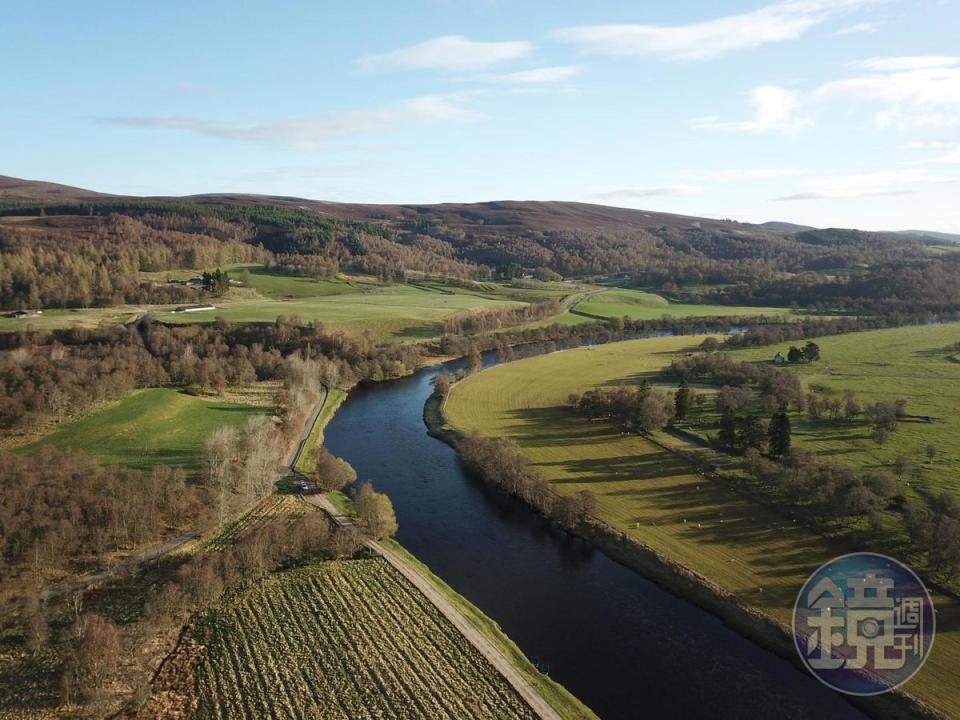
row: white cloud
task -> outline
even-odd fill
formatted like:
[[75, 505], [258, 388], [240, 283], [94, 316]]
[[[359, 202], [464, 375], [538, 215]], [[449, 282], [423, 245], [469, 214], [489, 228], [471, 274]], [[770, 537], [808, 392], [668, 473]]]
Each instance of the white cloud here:
[[893, 57], [877, 57], [868, 59], [859, 63], [859, 67], [868, 70], [881, 72], [908, 71], [947, 67], [953, 66], [960, 62], [960, 58], [951, 56], [895, 56]]
[[896, 170], [894, 171], [861, 173], [857, 174], [825, 176], [801, 183], [801, 192], [777, 198], [782, 201], [805, 200], [843, 199], [913, 194], [918, 186], [947, 184], [960, 182], [960, 177], [932, 173], [914, 170]]
[[476, 42], [462, 36], [451, 35], [439, 37], [408, 47], [381, 54], [366, 55], [356, 60], [358, 68], [365, 71], [432, 69], [454, 71], [477, 71], [529, 55], [535, 49], [532, 44], [524, 41], [504, 42]]
[[701, 188], [687, 185], [672, 185], [672, 186], [638, 188], [622, 188], [595, 194], [594, 198], [606, 200], [633, 200], [656, 197], [687, 196], [699, 193]]
[[756, 133], [777, 132], [787, 134], [797, 132], [810, 125], [812, 121], [803, 115], [801, 97], [798, 93], [775, 86], [769, 85], [757, 87], [751, 90], [748, 97], [748, 102], [753, 108], [752, 118], [741, 121], [724, 121], [716, 117], [705, 117], [694, 120], [694, 126], [701, 129], [728, 130]]
[[876, 32], [877, 28], [876, 24], [871, 22], [861, 22], [839, 29], [835, 34], [840, 35], [867, 34]]
[[576, 66], [550, 66], [490, 76], [484, 79], [492, 81], [525, 85], [535, 85], [559, 83], [572, 79], [580, 74], [580, 68]]
[[947, 127], [960, 126], [960, 58], [940, 56], [915, 56], [909, 57], [874, 58], [863, 63], [862, 67], [873, 72], [868, 74], [825, 83], [812, 92], [811, 100], [819, 102], [839, 100], [874, 103], [882, 106], [875, 116], [875, 122], [880, 127]]
[[576, 45], [586, 52], [623, 57], [653, 57], [665, 60], [704, 60], [719, 57], [733, 51], [795, 39], [835, 15], [875, 3], [877, 0], [785, 0], [749, 12], [686, 25], [670, 26], [635, 24], [619, 24], [570, 27], [553, 31], [552, 38]]
[[331, 140], [342, 137], [385, 132], [400, 127], [423, 126], [441, 122], [470, 120], [479, 117], [457, 104], [452, 97], [436, 96], [422, 96], [391, 106], [375, 109], [326, 113], [322, 115], [282, 119], [248, 125], [237, 125], [183, 116], [130, 116], [105, 118], [100, 122], [131, 127], [176, 129], [220, 138], [286, 146], [306, 150], [324, 149]]
[[872, 58], [857, 64], [870, 72], [857, 76], [827, 82], [805, 93], [770, 85], [758, 87], [750, 91], [748, 102], [753, 108], [753, 117], [743, 121], [727, 121], [715, 116], [699, 118], [694, 121], [694, 126], [701, 129], [714, 129], [750, 132], [796, 132], [813, 124], [813, 111], [829, 102], [867, 103], [880, 106], [874, 117], [876, 125], [881, 128], [894, 127], [945, 128], [960, 127], [960, 58], [948, 56], [910, 56], [902, 57]]
[[911, 143], [905, 146], [906, 149], [935, 151], [936, 154], [932, 157], [917, 162], [922, 165], [951, 164], [960, 165], [960, 141], [924, 141]]
[[701, 172], [692, 172], [684, 173], [684, 176], [711, 182], [730, 182], [763, 180], [797, 176], [805, 174], [805, 170], [792, 168], [737, 168], [733, 169], [716, 170]]

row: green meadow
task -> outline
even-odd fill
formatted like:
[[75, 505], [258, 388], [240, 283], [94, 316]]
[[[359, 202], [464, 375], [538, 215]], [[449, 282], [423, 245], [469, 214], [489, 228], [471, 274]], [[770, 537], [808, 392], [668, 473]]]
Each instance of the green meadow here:
[[[208, 322], [218, 318], [234, 322], [273, 322], [280, 316], [320, 322], [330, 329], [350, 331], [368, 330], [381, 339], [414, 341], [442, 335], [442, 321], [454, 314], [493, 307], [518, 306], [523, 303], [512, 299], [508, 293], [495, 290], [484, 293], [433, 283], [384, 285], [365, 279], [338, 279], [321, 281], [287, 275], [260, 268], [251, 268], [251, 288], [232, 288], [226, 297], [212, 300], [215, 311], [171, 314], [172, 306], [156, 309], [152, 313], [153, 317], [167, 323], [180, 324]], [[241, 272], [234, 271], [231, 276], [239, 278]]]
[[[567, 407], [568, 394], [599, 386], [635, 384], [645, 377], [654, 381], [675, 357], [694, 350], [703, 337], [669, 337], [631, 341], [565, 351], [504, 364], [475, 374], [455, 385], [444, 405], [447, 421], [458, 430], [514, 439], [535, 467], [562, 494], [589, 488], [598, 498], [598, 515], [605, 523], [664, 553], [781, 622], [789, 622], [797, 590], [813, 570], [832, 557], [848, 551], [767, 506], [737, 492], [724, 483], [705, 479], [683, 458], [638, 435], [625, 435], [609, 423], [589, 421]], [[956, 669], [960, 664], [960, 604], [955, 599], [936, 596], [940, 631], [930, 659], [907, 689], [951, 716], [960, 715], [960, 694]], [[865, 334], [848, 335], [854, 346]], [[770, 355], [770, 348], [754, 351], [758, 357]], [[824, 338], [824, 358], [829, 357], [830, 345]], [[878, 393], [892, 393], [895, 387], [879, 388]]]
[[636, 320], [660, 319], [664, 317], [679, 318], [694, 316], [788, 316], [792, 314], [789, 310], [782, 308], [674, 303], [657, 294], [625, 288], [617, 288], [593, 294], [575, 306], [573, 314], [582, 314], [598, 318], [612, 318], [625, 317]]
[[[881, 446], [873, 439], [871, 429], [863, 420], [852, 423], [824, 420], [814, 423], [796, 413], [792, 417], [794, 443], [816, 452], [823, 458], [889, 474], [898, 455], [906, 456], [909, 464], [900, 488], [909, 495], [924, 491], [960, 493], [960, 360], [956, 346], [960, 339], [960, 323], [877, 330], [815, 339], [821, 350], [821, 360], [808, 364], [789, 364], [784, 366], [800, 376], [807, 390], [825, 397], [842, 397], [845, 391], [852, 389], [864, 404], [903, 398], [907, 401], [907, 415], [922, 417], [905, 418]], [[769, 360], [777, 348], [786, 355], [790, 343], [775, 347], [755, 348], [734, 352], [733, 357], [752, 360]], [[938, 451], [932, 461], [925, 456], [926, 446], [933, 444]]]
[[29, 453], [46, 446], [78, 449], [94, 455], [104, 464], [121, 464], [145, 470], [156, 464], [181, 465], [191, 476], [198, 472], [203, 443], [211, 432], [222, 426], [242, 427], [251, 417], [264, 412], [264, 408], [192, 396], [173, 389], [148, 389], [135, 392], [116, 403], [79, 419], [65, 423], [38, 442], [19, 448], [16, 452]]

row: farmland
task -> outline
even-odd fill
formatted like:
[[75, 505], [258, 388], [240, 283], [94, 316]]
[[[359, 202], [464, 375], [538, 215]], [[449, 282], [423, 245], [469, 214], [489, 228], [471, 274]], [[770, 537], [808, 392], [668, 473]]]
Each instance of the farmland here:
[[350, 331], [369, 330], [378, 338], [409, 341], [434, 337], [442, 334], [442, 321], [453, 314], [497, 306], [521, 306], [523, 302], [511, 299], [511, 292], [493, 285], [484, 293], [433, 283], [384, 285], [367, 278], [344, 278], [320, 281], [253, 268], [250, 276], [252, 288], [232, 288], [226, 297], [215, 300], [216, 310], [202, 313], [170, 314], [170, 307], [156, 309], [151, 313], [157, 319], [176, 324], [212, 321], [216, 317], [235, 322], [274, 322], [278, 316], [298, 317], [305, 321], [318, 321], [330, 328]]
[[264, 498], [251, 508], [216, 531], [212, 537], [202, 543], [203, 548], [216, 551], [225, 549], [242, 540], [245, 535], [258, 529], [277, 522], [291, 523], [308, 513], [317, 511], [316, 507], [305, 502], [301, 496], [289, 494], [273, 494]]
[[[960, 493], [960, 418], [955, 410], [960, 406], [960, 364], [953, 358], [957, 351], [953, 346], [960, 340], [960, 323], [879, 330], [817, 339], [822, 359], [814, 363], [787, 365], [791, 371], [798, 373], [806, 387], [825, 397], [841, 396], [845, 390], [853, 390], [864, 404], [905, 398], [909, 415], [931, 417], [932, 422], [903, 421], [881, 447], [874, 441], [869, 424], [859, 423], [854, 426], [843, 422], [812, 422], [796, 414], [792, 416], [794, 442], [833, 460], [877, 471], [889, 472], [898, 454], [907, 457], [909, 462], [905, 478], [911, 485], [902, 490]], [[768, 360], [773, 352], [771, 347], [733, 352], [736, 359]], [[931, 443], [939, 450], [932, 461], [925, 457], [924, 450]], [[785, 353], [789, 345], [785, 343], [780, 349]]]
[[139, 307], [128, 305], [98, 308], [55, 309], [45, 309], [41, 315], [21, 319], [0, 317], [0, 332], [13, 332], [27, 329], [45, 331], [76, 326], [78, 327], [93, 328], [103, 323], [111, 325], [125, 324], [135, 319], [142, 312]]
[[534, 718], [515, 692], [441, 614], [382, 559], [325, 562], [277, 574], [208, 611], [195, 624], [195, 636], [205, 647], [196, 668], [197, 718], [239, 717], [247, 718], [311, 716], [329, 718], [426, 717], [453, 719], [467, 717]]
[[624, 288], [617, 288], [604, 291], [591, 295], [576, 305], [574, 309], [575, 313], [597, 318], [611, 318], [626, 317], [637, 320], [659, 319], [665, 317], [680, 318], [694, 316], [789, 316], [791, 311], [781, 308], [674, 303], [657, 294]]
[[173, 389], [153, 388], [132, 393], [118, 402], [76, 420], [67, 422], [41, 440], [17, 450], [27, 453], [45, 446], [80, 449], [94, 455], [104, 464], [120, 464], [146, 470], [156, 464], [182, 465], [190, 474], [197, 471], [203, 443], [209, 433], [222, 426], [242, 427], [250, 417], [265, 411], [262, 407], [197, 397]]
[[[597, 495], [599, 519], [703, 575], [746, 602], [782, 621], [789, 620], [796, 592], [813, 568], [842, 551], [813, 532], [720, 483], [703, 478], [684, 460], [639, 435], [625, 435], [607, 423], [590, 422], [565, 408], [568, 395], [598, 386], [634, 384], [644, 377], [653, 377], [676, 356], [696, 347], [701, 338], [673, 337], [617, 343], [592, 349], [582, 348], [519, 361], [486, 370], [455, 385], [445, 404], [446, 417], [456, 429], [515, 439], [538, 471], [562, 494], [589, 488]], [[911, 682], [910, 690], [950, 713], [960, 710], [953, 668], [960, 659], [957, 602], [939, 597], [940, 627], [937, 643], [923, 673]]]

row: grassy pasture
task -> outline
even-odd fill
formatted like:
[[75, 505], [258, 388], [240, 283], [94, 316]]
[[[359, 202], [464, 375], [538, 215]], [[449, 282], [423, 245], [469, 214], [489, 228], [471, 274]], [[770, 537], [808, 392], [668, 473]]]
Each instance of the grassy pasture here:
[[121, 464], [146, 470], [156, 464], [181, 465], [191, 475], [198, 471], [200, 455], [205, 438], [215, 429], [222, 426], [240, 427], [251, 417], [264, 411], [261, 407], [195, 397], [175, 390], [162, 388], [138, 391], [104, 409], [65, 424], [38, 442], [20, 448], [16, 451], [27, 453], [44, 446], [80, 449], [97, 457], [100, 462], [107, 464]]
[[[629, 385], [654, 376], [677, 355], [694, 349], [702, 337], [668, 337], [625, 342], [592, 348], [581, 348], [513, 362], [480, 372], [457, 384], [446, 401], [445, 412], [449, 423], [460, 430], [515, 439], [539, 471], [563, 494], [590, 488], [597, 496], [599, 517], [613, 527], [661, 551], [781, 621], [789, 621], [795, 596], [807, 576], [824, 561], [849, 550], [835, 547], [815, 533], [793, 523], [771, 509], [729, 489], [725, 484], [704, 480], [688, 463], [640, 436], [622, 435], [607, 423], [587, 421], [565, 407], [568, 394], [606, 385]], [[960, 716], [960, 607], [956, 601], [937, 597], [940, 631], [930, 660], [906, 688], [949, 714]]]
[[788, 309], [782, 308], [739, 306], [728, 306], [673, 303], [660, 295], [626, 288], [620, 288], [603, 291], [590, 296], [575, 306], [574, 311], [601, 318], [628, 317], [635, 320], [659, 319], [664, 317], [679, 318], [694, 316], [788, 316], [792, 314]]
[[235, 288], [224, 298], [214, 299], [215, 311], [175, 315], [169, 312], [173, 306], [155, 309], [152, 316], [165, 322], [177, 324], [209, 322], [218, 317], [235, 322], [274, 322], [278, 316], [297, 316], [306, 321], [318, 321], [331, 328], [353, 331], [369, 330], [382, 339], [413, 340], [435, 337], [442, 333], [442, 321], [455, 313], [499, 306], [520, 306], [521, 302], [510, 299], [510, 293], [494, 291], [484, 294], [439, 284], [381, 285], [376, 283], [338, 280], [319, 281], [273, 273], [261, 269], [251, 274], [252, 288]]
[[103, 308], [59, 309], [45, 309], [40, 316], [21, 319], [0, 317], [0, 332], [13, 332], [23, 330], [52, 330], [76, 326], [90, 328], [94, 328], [102, 323], [113, 324], [125, 324], [136, 318], [140, 312], [139, 307], [128, 305]]
[[[807, 389], [826, 397], [842, 397], [845, 390], [853, 390], [864, 404], [906, 398], [908, 414], [931, 417], [932, 422], [903, 421], [882, 447], [873, 440], [871, 428], [862, 420], [853, 424], [824, 421], [813, 423], [802, 417], [792, 416], [794, 442], [829, 460], [892, 474], [891, 467], [899, 454], [909, 457], [909, 467], [903, 478], [911, 486], [901, 488], [910, 495], [918, 491], [960, 493], [960, 380], [960, 365], [951, 346], [960, 341], [960, 323], [888, 329], [816, 339], [821, 348], [821, 360], [815, 363], [785, 366], [801, 377]], [[735, 352], [733, 357], [752, 360], [769, 360], [775, 348], [754, 348]], [[931, 463], [925, 456], [924, 450], [928, 444], [936, 445], [939, 453]], [[778, 348], [786, 354], [789, 343]]]
[[503, 679], [430, 602], [382, 559], [331, 561], [273, 575], [208, 612], [196, 629], [205, 648], [196, 669], [196, 690], [200, 703], [193, 717], [272, 718], [302, 716], [331, 718], [400, 717], [462, 718], [467, 717], [530, 718], [536, 717]]

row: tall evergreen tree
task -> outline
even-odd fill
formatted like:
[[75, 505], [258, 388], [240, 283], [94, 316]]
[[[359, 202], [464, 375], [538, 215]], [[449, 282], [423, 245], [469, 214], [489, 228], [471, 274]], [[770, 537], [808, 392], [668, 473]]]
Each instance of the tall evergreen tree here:
[[752, 448], [758, 450], [762, 448], [766, 439], [766, 435], [762, 424], [756, 416], [752, 415], [748, 415], [741, 421], [738, 434], [737, 443], [739, 450], [744, 451]]
[[691, 404], [691, 391], [685, 378], [681, 378], [678, 388], [675, 394], [675, 418], [678, 420], [685, 420], [689, 411]]
[[769, 447], [771, 455], [778, 457], [786, 455], [790, 448], [791, 444], [791, 426], [789, 418], [785, 410], [781, 410], [772, 416], [768, 432]]
[[721, 417], [718, 438], [719, 443], [722, 448], [730, 450], [735, 448], [737, 440], [737, 423], [735, 413], [729, 408], [725, 408]]

